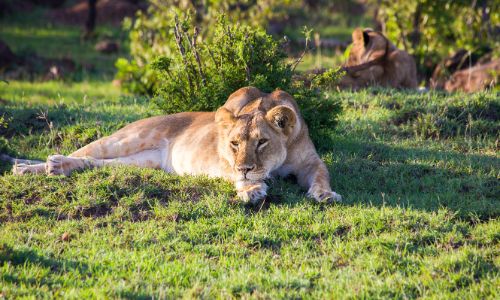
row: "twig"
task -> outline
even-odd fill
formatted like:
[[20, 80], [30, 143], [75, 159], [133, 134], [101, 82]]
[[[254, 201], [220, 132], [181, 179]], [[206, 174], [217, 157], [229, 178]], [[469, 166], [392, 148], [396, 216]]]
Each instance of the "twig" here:
[[[175, 20], [174, 32], [175, 40], [184, 63], [188, 69], [189, 65], [189, 64], [186, 58], [184, 45], [183, 47], [182, 42], [182, 33], [179, 24], [178, 16], [176, 15], [174, 20]], [[193, 83], [190, 75], [189, 72], [186, 72], [191, 93], [194, 89], [193, 87]]]
[[292, 73], [293, 73], [298, 65], [302, 60], [305, 55], [308, 51], [309, 49], [309, 38], [306, 38], [305, 43], [305, 47], [303, 52], [302, 53], [292, 65]]
[[195, 27], [191, 42], [190, 41], [190, 45], [193, 51], [198, 67], [200, 75], [202, 78], [202, 82], [205, 86], [206, 80], [206, 78], [204, 73], [202, 69], [202, 66], [198, 51], [197, 50], [196, 45], [197, 47], [196, 41], [199, 33], [197, 27]]
[[210, 48], [207, 47], [207, 48], [209, 55], [213, 62], [216, 67], [219, 68], [220, 65], [219, 65], [215, 59], [214, 55], [213, 54], [213, 53]]
[[[250, 66], [249, 68], [248, 63], [249, 62], [245, 61], [245, 65], [246, 79], [247, 82], [250, 82], [251, 73], [250, 70]], [[245, 35], [245, 41], [249, 40], [248, 39], [248, 31]], [[251, 57], [253, 52], [251, 48], [250, 47], [251, 54], [250, 52], [250, 57]]]
[[404, 28], [400, 21], [399, 17], [397, 13], [394, 14], [396, 22], [396, 23], [400, 30], [400, 37], [402, 41], [403, 45], [405, 51], [408, 51], [408, 47], [406, 39], [406, 33], [404, 32]]

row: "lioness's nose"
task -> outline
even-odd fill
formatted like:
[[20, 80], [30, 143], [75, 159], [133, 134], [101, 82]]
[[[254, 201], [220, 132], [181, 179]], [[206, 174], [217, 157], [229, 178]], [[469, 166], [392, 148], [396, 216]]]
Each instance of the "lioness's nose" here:
[[242, 165], [237, 167], [237, 170], [245, 174], [246, 174], [254, 169], [255, 169], [255, 165]]

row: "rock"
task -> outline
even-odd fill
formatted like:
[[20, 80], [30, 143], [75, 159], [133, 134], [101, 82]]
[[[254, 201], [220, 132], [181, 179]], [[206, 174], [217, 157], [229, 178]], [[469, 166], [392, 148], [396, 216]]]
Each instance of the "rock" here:
[[102, 53], [109, 54], [113, 53], [117, 53], [119, 49], [119, 43], [111, 40], [105, 40], [98, 42], [95, 46], [95, 50]]
[[500, 59], [496, 59], [484, 64], [479, 64], [473, 67], [455, 72], [448, 81], [447, 80], [444, 86], [445, 90], [449, 92], [459, 91], [468, 92], [474, 92], [483, 90], [498, 85], [500, 74]]

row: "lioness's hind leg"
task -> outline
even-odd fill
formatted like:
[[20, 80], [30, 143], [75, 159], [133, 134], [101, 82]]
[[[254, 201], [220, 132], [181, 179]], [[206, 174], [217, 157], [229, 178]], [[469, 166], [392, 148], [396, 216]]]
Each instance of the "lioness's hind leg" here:
[[13, 167], [12, 171], [14, 175], [38, 174], [42, 174], [45, 173], [46, 165], [45, 163], [33, 164], [33, 165], [22, 163], [15, 163]]
[[45, 165], [43, 161], [32, 160], [22, 159], [15, 158], [5, 154], [0, 154], [0, 161], [6, 161], [13, 164], [12, 172], [14, 175], [37, 174], [41, 174], [45, 172]]

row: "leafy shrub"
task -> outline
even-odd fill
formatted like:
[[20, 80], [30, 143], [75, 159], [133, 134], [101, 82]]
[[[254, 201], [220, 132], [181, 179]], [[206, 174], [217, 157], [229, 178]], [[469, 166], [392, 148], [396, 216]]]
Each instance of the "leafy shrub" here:
[[[278, 88], [287, 91], [295, 97], [306, 119], [311, 128], [330, 127], [335, 126], [337, 114], [341, 111], [338, 101], [325, 99], [320, 89], [321, 86], [330, 86], [338, 79], [337, 72], [328, 72], [308, 88], [299, 82], [293, 83], [294, 65], [287, 62], [287, 57], [280, 44], [263, 30], [240, 24], [230, 24], [226, 16], [219, 16], [216, 23], [212, 28], [211, 38], [200, 37], [200, 30], [193, 25], [190, 17], [173, 16], [170, 26], [164, 28], [162, 36], [169, 36], [172, 43], [168, 51], [158, 56], [149, 64], [142, 68], [138, 64], [120, 69], [125, 75], [128, 67], [133, 71], [132, 77], [138, 72], [151, 72], [157, 82], [144, 90], [153, 89], [155, 96], [153, 100], [155, 104], [167, 113], [186, 111], [215, 110], [225, 102], [231, 93], [244, 86], [254, 86], [266, 92], [271, 92]], [[139, 82], [133, 79], [133, 84]]]
[[3, 137], [0, 136], [0, 154], [15, 155], [15, 151], [12, 149], [11, 148], [8, 140]]
[[279, 44], [263, 31], [242, 25], [229, 25], [225, 17], [220, 17], [215, 29], [214, 37], [209, 41], [197, 42], [198, 36], [196, 27], [190, 29], [189, 22], [181, 22], [176, 18], [173, 30], [177, 46], [177, 50], [170, 57], [165, 56], [159, 57], [153, 64], [153, 68], [158, 71], [162, 83], [156, 92], [155, 103], [167, 113], [186, 111], [214, 110], [223, 104], [231, 93], [243, 86], [251, 85], [268, 92], [278, 88], [289, 90], [290, 86], [292, 73], [291, 66], [285, 63], [286, 54], [279, 48]]
[[211, 39], [215, 33], [213, 29], [219, 21], [218, 15], [223, 12], [231, 23], [239, 22], [243, 24], [260, 27], [264, 27], [269, 20], [284, 17], [286, 13], [284, 6], [288, 9], [292, 4], [296, 7], [302, 7], [302, 0], [268, 0], [251, 1], [229, 0], [195, 1], [161, 0], [148, 0], [149, 4], [147, 12], [138, 11], [134, 23], [128, 18], [124, 23], [125, 29], [130, 30], [130, 49], [133, 60], [120, 59], [115, 63], [118, 70], [116, 77], [122, 81], [122, 85], [125, 90], [137, 94], [152, 94], [157, 87], [160, 81], [147, 65], [162, 55], [170, 56], [178, 49], [172, 32], [175, 15], [194, 17], [188, 18], [183, 18], [183, 22], [190, 27], [197, 27], [199, 31], [199, 37], [203, 39]]

